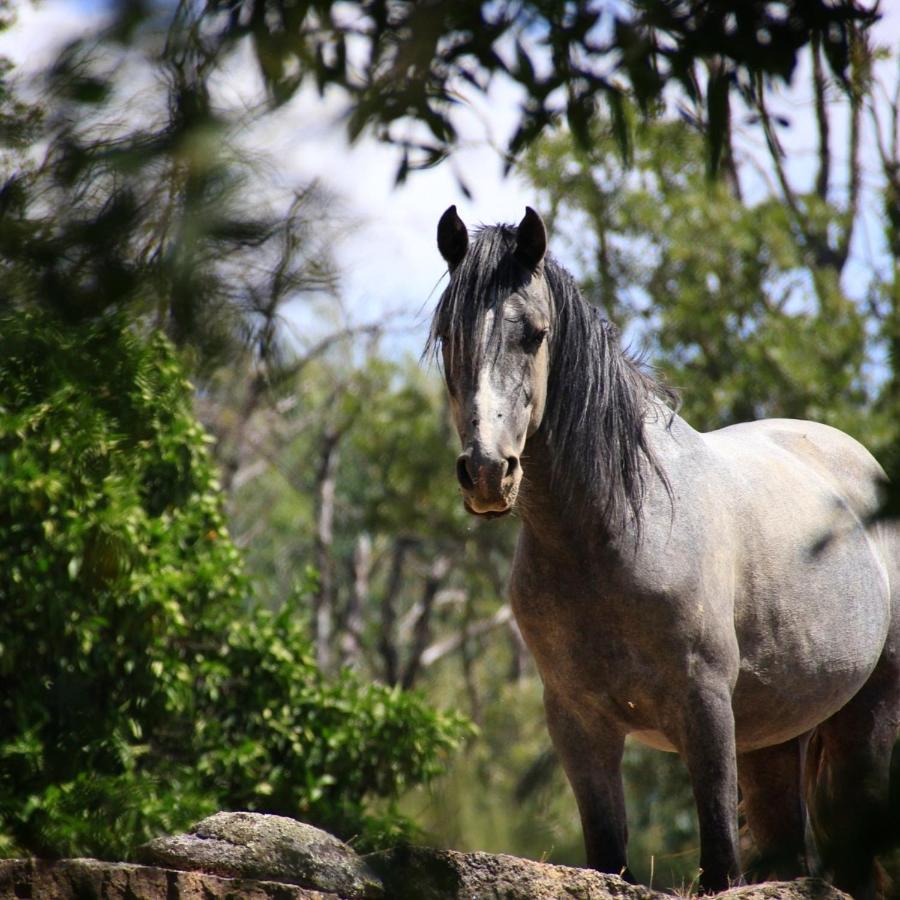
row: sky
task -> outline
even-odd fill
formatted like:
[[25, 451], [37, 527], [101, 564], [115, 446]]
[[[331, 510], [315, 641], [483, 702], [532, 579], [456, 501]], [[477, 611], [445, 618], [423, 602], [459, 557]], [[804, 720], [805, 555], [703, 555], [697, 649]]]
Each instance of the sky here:
[[[322, 100], [313, 90], [306, 90], [248, 135], [246, 143], [258, 146], [269, 158], [269, 175], [287, 191], [315, 178], [337, 195], [340, 211], [353, 227], [334, 249], [342, 275], [341, 293], [346, 310], [357, 323], [396, 314], [402, 348], [418, 353], [445, 268], [435, 244], [436, 221], [449, 204], [455, 204], [467, 224], [519, 221], [534, 195], [514, 176], [503, 178], [503, 163], [490, 142], [502, 147], [511, 132], [516, 112], [511, 89], [499, 87], [486, 103], [472, 109], [462, 123], [468, 145], [452, 161], [474, 193], [472, 201], [464, 198], [450, 165], [411, 175], [407, 185], [393, 186], [399, 157], [396, 151], [366, 136], [350, 148], [341, 123], [342, 101], [335, 94]], [[67, 38], [90, 28], [102, 18], [103, 5], [97, 0], [45, 0], [38, 5], [21, 2], [14, 27], [0, 36], [0, 55], [7, 55], [22, 72], [38, 72]], [[222, 97], [236, 105], [249, 100], [261, 86], [249, 48], [218, 81]]]
[[[393, 186], [398, 159], [397, 151], [366, 136], [350, 148], [341, 123], [342, 99], [336, 92], [322, 99], [308, 89], [245, 136], [248, 143], [266, 151], [272, 182], [286, 191], [317, 178], [338, 197], [339, 210], [356, 227], [333, 248], [342, 273], [342, 301], [355, 322], [373, 321], [391, 312], [403, 312], [401, 346], [414, 351], [423, 342], [427, 320], [440, 292], [444, 266], [434, 244], [437, 219], [448, 205], [455, 204], [466, 224], [519, 221], [527, 205], [537, 205], [533, 190], [514, 175], [504, 176], [502, 159], [496, 148], [504, 146], [512, 130], [519, 98], [514, 88], [497, 81], [488, 97], [473, 102], [462, 110], [458, 124], [465, 140], [450, 162], [410, 176], [405, 185]], [[47, 61], [65, 38], [97, 22], [103, 9], [101, 0], [45, 0], [36, 7], [22, 1], [15, 26], [0, 36], [0, 52], [25, 69], [35, 70]], [[779, 99], [776, 108], [791, 119], [784, 136], [791, 151], [791, 173], [800, 183], [812, 180], [815, 147], [809, 71], [799, 70], [793, 88]], [[249, 101], [261, 87], [249, 47], [220, 78], [218, 88], [224, 101], [238, 104]], [[873, 206], [855, 243], [854, 264], [848, 268], [849, 292], [855, 296], [867, 280], [867, 270], [879, 262]], [[900, 40], [900, 3], [885, 3], [885, 15], [876, 32], [877, 41], [896, 47]], [[761, 157], [759, 141], [749, 130], [743, 150]], [[865, 144], [866, 167], [873, 174], [876, 168], [873, 145]], [[896, 63], [883, 64], [883, 73], [890, 82], [896, 77]], [[474, 193], [467, 199], [457, 184], [458, 173]], [[844, 127], [838, 123], [833, 136], [839, 148]], [[566, 263], [564, 248], [556, 246], [557, 255]], [[866, 180], [874, 188], [873, 175]]]

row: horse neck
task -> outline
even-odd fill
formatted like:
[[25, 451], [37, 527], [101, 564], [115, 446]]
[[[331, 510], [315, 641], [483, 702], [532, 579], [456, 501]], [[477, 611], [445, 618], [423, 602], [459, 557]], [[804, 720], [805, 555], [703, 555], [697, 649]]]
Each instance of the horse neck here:
[[[613, 543], [617, 545], [632, 545], [636, 530], [633, 522], [623, 529], [629, 533], [611, 532], [602, 513], [607, 501], [602, 489], [580, 495], [578, 507], [574, 508], [554, 479], [555, 450], [544, 429], [540, 429], [527, 440], [523, 455], [523, 480], [518, 508], [525, 529], [530, 532], [534, 541], [554, 548], [554, 553], [570, 552], [579, 555], [586, 544], [592, 548]], [[648, 446], [663, 466], [672, 449], [673, 441], [696, 434], [691, 427], [656, 398], [648, 397], [643, 418], [643, 426]], [[651, 480], [660, 478], [645, 458], [645, 476], [648, 489]]]

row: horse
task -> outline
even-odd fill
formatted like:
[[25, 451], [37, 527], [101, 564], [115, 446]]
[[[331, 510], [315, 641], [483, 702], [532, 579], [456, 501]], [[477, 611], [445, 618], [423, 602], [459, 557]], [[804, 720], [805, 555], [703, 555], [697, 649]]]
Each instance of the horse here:
[[827, 425], [788, 419], [759, 420], [700, 434], [677, 414], [676, 396], [621, 347], [616, 330], [581, 294], [571, 275], [547, 252], [547, 228], [530, 206], [518, 226], [483, 226], [471, 235], [452, 205], [440, 219], [436, 239], [450, 276], [433, 316], [426, 350], [439, 358], [461, 447], [455, 470], [466, 511], [487, 519], [515, 511], [522, 522], [508, 586], [513, 613], [541, 675], [548, 731], [578, 803], [588, 867], [630, 878], [621, 765], [625, 736], [682, 757], [691, 779], [700, 833], [700, 887], [714, 893], [744, 879], [738, 848], [738, 797], [766, 876], [790, 879], [808, 873], [807, 822], [823, 874], [859, 899], [877, 892], [876, 851], [889, 818], [889, 769], [900, 716], [900, 530], [874, 515], [885, 476], [875, 459], [854, 439]]

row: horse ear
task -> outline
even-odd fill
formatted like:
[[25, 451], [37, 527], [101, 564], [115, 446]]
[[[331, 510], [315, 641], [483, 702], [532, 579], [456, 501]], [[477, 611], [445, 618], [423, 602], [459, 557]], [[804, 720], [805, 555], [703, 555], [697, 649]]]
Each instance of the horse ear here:
[[439, 251], [452, 271], [462, 260], [466, 252], [468, 244], [468, 233], [465, 225], [457, 214], [456, 205], [451, 205], [443, 214], [439, 221], [437, 231], [437, 240]]
[[520, 261], [533, 272], [537, 268], [543, 259], [547, 248], [547, 236], [546, 229], [540, 215], [530, 207], [526, 207], [526, 212], [517, 229], [517, 244], [515, 254]]

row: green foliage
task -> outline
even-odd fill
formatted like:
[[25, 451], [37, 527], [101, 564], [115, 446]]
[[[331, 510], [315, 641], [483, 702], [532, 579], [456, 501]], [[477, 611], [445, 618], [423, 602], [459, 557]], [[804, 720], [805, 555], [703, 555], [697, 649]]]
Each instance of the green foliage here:
[[253, 347], [263, 364], [277, 357], [282, 349], [273, 324], [283, 302], [334, 289], [336, 276], [330, 247], [337, 231], [333, 197], [314, 183], [273, 191], [262, 180], [264, 156], [253, 156], [240, 144], [245, 131], [260, 120], [244, 109], [213, 102], [209, 80], [214, 73], [191, 57], [176, 18], [163, 53], [149, 8], [123, 2], [107, 32], [86, 35], [66, 45], [54, 63], [35, 77], [26, 94], [5, 62], [0, 59], [0, 272], [5, 280], [0, 295], [0, 310], [37, 305], [74, 326], [115, 311], [152, 324], [174, 341], [193, 373], [201, 375]]
[[[741, 4], [739, 12], [729, 0], [687, 4], [673, 0], [639, 0], [630, 4], [550, 3], [531, 0], [508, 4], [463, 0], [449, 4], [362, 2], [342, 3], [283, 0], [259, 3], [216, 0], [205, 6], [195, 25], [196, 41], [210, 57], [251, 36], [259, 70], [274, 103], [281, 104], [305, 84], [340, 89], [349, 99], [348, 134], [353, 141], [367, 128], [401, 148], [398, 181], [412, 169], [433, 166], [458, 144], [458, 135], [450, 112], [459, 101], [459, 86], [486, 94], [494, 76], [503, 76], [520, 88], [524, 98], [508, 149], [512, 158], [563, 118], [580, 145], [587, 148], [599, 98], [605, 98], [616, 112], [630, 93], [644, 110], [658, 106], [668, 85], [675, 85], [691, 103], [702, 103], [700, 70], [712, 67], [708, 132], [711, 168], [715, 170], [726, 139], [729, 93], [767, 77], [790, 82], [800, 50], [812, 40], [818, 41], [837, 80], [845, 79], [854, 36], [874, 21], [876, 15], [855, 1], [808, 0], [784, 10], [761, 0]], [[616, 129], [621, 154], [627, 156], [629, 135], [624, 127]], [[354, 66], [349, 65], [348, 41], [361, 48]]]
[[[477, 616], [489, 615], [503, 599], [507, 567], [514, 548], [515, 523], [482, 523], [465, 512], [452, 486], [457, 440], [446, 414], [443, 383], [413, 360], [391, 361], [372, 352], [360, 367], [349, 370], [343, 353], [319, 360], [304, 369], [302, 383], [283, 386], [297, 401], [281, 429], [291, 437], [266, 455], [272, 465], [234, 492], [232, 523], [237, 536], [250, 535], [245, 558], [264, 600], [273, 601], [294, 591], [301, 561], [313, 559], [316, 545], [316, 470], [321, 448], [331, 434], [341, 435], [335, 478], [333, 544], [330, 548], [335, 581], [337, 627], [334, 636], [339, 643], [354, 593], [354, 555], [361, 537], [371, 542], [371, 563], [362, 601], [360, 633], [356, 638], [364, 658], [352, 653], [353, 663], [388, 681], [393, 680], [383, 666], [383, 618], [388, 600], [395, 604], [398, 621], [409, 615], [421, 601], [434, 559], [444, 556], [450, 563], [440, 589], [467, 593]], [[435, 635], [453, 633], [461, 618], [461, 603], [436, 608], [429, 630]], [[404, 634], [395, 636], [401, 646]]]
[[[598, 130], [592, 150], [582, 152], [564, 135], [534, 147], [523, 169], [545, 196], [560, 229], [575, 221], [572, 249], [586, 291], [632, 340], [638, 337], [668, 381], [682, 392], [685, 417], [702, 430], [750, 419], [781, 416], [816, 419], [841, 427], [880, 446], [889, 443], [890, 424], [871, 414], [872, 387], [861, 375], [874, 349], [864, 307], [845, 296], [836, 270], [820, 261], [784, 205], [772, 199], [746, 206], [725, 184], [707, 182], [702, 140], [684, 121], [660, 120], [638, 128], [634, 171], [625, 170], [617, 156], [609, 128]], [[810, 228], [825, 234], [843, 222], [841, 211], [810, 195], [802, 198]]]
[[0, 850], [121, 857], [155, 832], [173, 830], [216, 808], [247, 808], [300, 816], [369, 843], [409, 827], [390, 807], [380, 813], [371, 805], [437, 773], [441, 755], [469, 732], [460, 717], [435, 713], [416, 696], [364, 683], [348, 673], [328, 682], [314, 666], [298, 609], [288, 604], [277, 614], [246, 608], [248, 585], [222, 516], [221, 498], [204, 433], [191, 412], [191, 390], [169, 343], [156, 333], [145, 337], [114, 315], [73, 327], [35, 310], [5, 316], [0, 324], [0, 782]]
[[197, 768], [231, 806], [291, 816], [319, 824], [365, 847], [411, 833], [411, 823], [396, 813], [392, 804], [384, 814], [368, 812], [361, 799], [370, 797], [393, 798], [417, 783], [429, 781], [442, 770], [440, 758], [472, 730], [459, 715], [436, 713], [416, 695], [376, 683], [365, 683], [347, 669], [331, 680], [321, 676], [310, 653], [307, 625], [289, 603], [276, 613], [260, 609], [230, 625], [220, 656], [201, 670], [207, 708], [200, 740], [205, 749]]
[[356, 401], [363, 405], [348, 436], [341, 474], [349, 527], [377, 533], [420, 535], [433, 545], [424, 555], [433, 556], [437, 549], [448, 551], [463, 542], [476, 523], [464, 510], [455, 491], [448, 489], [448, 480], [453, 477], [458, 440], [446, 414], [444, 385], [430, 373], [425, 373], [414, 359], [398, 362], [375, 358], [369, 360], [362, 377], [365, 381]]

